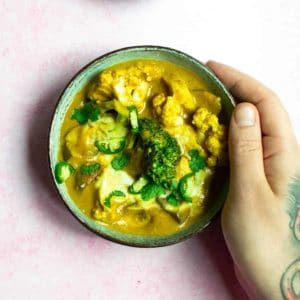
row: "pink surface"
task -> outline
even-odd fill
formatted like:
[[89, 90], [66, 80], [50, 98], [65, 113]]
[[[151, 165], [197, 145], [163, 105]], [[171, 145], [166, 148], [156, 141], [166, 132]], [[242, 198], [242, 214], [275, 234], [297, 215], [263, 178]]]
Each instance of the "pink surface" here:
[[[204, 60], [211, 57], [242, 64], [258, 75], [261, 67], [252, 70], [251, 67], [264, 58], [252, 45], [262, 43], [261, 36], [257, 35], [244, 49], [244, 34], [240, 39], [239, 53], [252, 53], [251, 59], [235, 55], [238, 48], [227, 42], [228, 49], [219, 47], [227, 33], [235, 26], [235, 22], [224, 18], [222, 12], [225, 8], [212, 1], [205, 8], [207, 13], [203, 13], [203, 4], [199, 6], [199, 1], [190, 1], [190, 5], [182, 5], [183, 1], [93, 0], [39, 0], [0, 0], [0, 76], [1, 80], [0, 95], [1, 110], [0, 117], [0, 259], [0, 299], [180, 299], [246, 299], [233, 274], [232, 262], [224, 244], [218, 220], [201, 235], [177, 245], [158, 249], [139, 249], [118, 245], [97, 237], [81, 226], [67, 211], [54, 191], [48, 174], [46, 144], [49, 122], [57, 97], [73, 74], [86, 63], [109, 50], [133, 44], [162, 44], [184, 50]], [[245, 11], [255, 13], [251, 16], [234, 14], [240, 20], [259, 20], [261, 7], [257, 4], [249, 6]], [[218, 35], [218, 28], [210, 17], [213, 13], [224, 26], [222, 34]], [[251, 30], [245, 24], [244, 33], [259, 30], [254, 25]], [[172, 3], [172, 13], [165, 14]], [[236, 9], [243, 9], [236, 1]]]

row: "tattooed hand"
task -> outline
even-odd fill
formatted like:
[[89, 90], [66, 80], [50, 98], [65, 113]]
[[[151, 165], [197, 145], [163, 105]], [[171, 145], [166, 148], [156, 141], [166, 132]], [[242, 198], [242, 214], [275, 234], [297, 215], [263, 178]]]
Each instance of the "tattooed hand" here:
[[236, 272], [241, 284], [252, 299], [286, 299], [291, 300], [300, 299], [300, 151], [287, 114], [283, 108], [277, 96], [270, 90], [254, 79], [227, 66], [214, 62], [208, 62], [208, 65], [225, 84], [239, 103], [236, 107], [231, 120], [229, 138], [229, 146], [231, 174], [229, 195], [222, 213], [222, 227], [226, 242], [234, 261]]

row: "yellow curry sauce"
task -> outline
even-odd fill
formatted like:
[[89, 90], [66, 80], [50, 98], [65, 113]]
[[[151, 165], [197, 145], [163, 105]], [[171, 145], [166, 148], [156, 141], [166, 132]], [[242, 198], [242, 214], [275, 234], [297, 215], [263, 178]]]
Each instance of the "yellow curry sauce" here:
[[[61, 131], [59, 160], [66, 161], [77, 170], [65, 181], [70, 196], [84, 213], [96, 221], [118, 231], [142, 235], [166, 235], [188, 227], [208, 208], [207, 195], [212, 176], [216, 167], [225, 163], [226, 131], [225, 126], [219, 123], [218, 116], [221, 110], [221, 99], [209, 92], [207, 86], [198, 77], [184, 69], [171, 63], [157, 60], [135, 60], [114, 66], [102, 72], [76, 95], [64, 119]], [[163, 191], [153, 198], [143, 200], [140, 192], [133, 194], [129, 192], [131, 186], [143, 175], [148, 166], [144, 141], [137, 132], [132, 131], [129, 110], [133, 107], [137, 110], [138, 121], [146, 118], [156, 120], [161, 128], [177, 142], [180, 156], [174, 165], [174, 177], [170, 183], [164, 186]], [[116, 128], [126, 137], [126, 144], [120, 153], [110, 154], [101, 152], [95, 143], [107, 138]], [[73, 111], [82, 109], [85, 104], [90, 102], [101, 111], [99, 115], [80, 124]], [[178, 185], [183, 177], [193, 178], [185, 187], [190, 188], [190, 182], [196, 184], [188, 198], [182, 197]], [[125, 154], [128, 161], [122, 169], [114, 170], [112, 160]], [[101, 166], [93, 173], [87, 168], [88, 174], [81, 175], [81, 166], [91, 166], [95, 164]], [[153, 179], [146, 176], [148, 183]], [[112, 194], [116, 190], [121, 193]], [[176, 196], [171, 199], [170, 194]]]

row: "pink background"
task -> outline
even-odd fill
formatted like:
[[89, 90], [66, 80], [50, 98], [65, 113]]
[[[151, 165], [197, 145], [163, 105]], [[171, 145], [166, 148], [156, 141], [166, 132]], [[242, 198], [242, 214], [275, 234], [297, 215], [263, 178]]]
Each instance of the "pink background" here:
[[300, 2], [296, 0], [284, 1], [275, 0], [268, 6], [269, 1], [211, 1], [141, 0], [0, 0], [0, 191], [0, 299], [173, 299], [246, 299], [233, 274], [231, 259], [226, 249], [218, 220], [201, 234], [178, 245], [156, 249], [140, 249], [118, 245], [97, 237], [84, 228], [69, 214], [54, 191], [48, 174], [46, 144], [50, 117], [59, 94], [75, 71], [99, 55], [116, 48], [137, 44], [158, 44], [178, 48], [204, 61], [211, 58], [232, 64], [252, 74], [270, 85], [281, 97], [291, 117], [298, 139], [300, 135], [299, 81], [300, 71]]

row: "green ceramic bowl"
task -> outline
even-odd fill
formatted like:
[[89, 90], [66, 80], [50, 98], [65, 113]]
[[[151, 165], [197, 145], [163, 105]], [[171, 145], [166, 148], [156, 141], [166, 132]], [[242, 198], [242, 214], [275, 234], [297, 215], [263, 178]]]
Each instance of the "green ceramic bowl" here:
[[221, 117], [223, 122], [228, 123], [234, 106], [233, 98], [220, 81], [205, 65], [192, 57], [182, 52], [169, 48], [157, 46], [137, 46], [120, 49], [106, 54], [98, 58], [86, 66], [76, 74], [66, 87], [59, 99], [53, 117], [49, 137], [49, 157], [51, 172], [57, 189], [64, 202], [72, 214], [86, 227], [97, 234], [103, 237], [116, 242], [133, 246], [148, 247], [154, 247], [170, 245], [181, 241], [201, 231], [207, 226], [220, 210], [224, 202], [227, 193], [228, 181], [228, 172], [223, 170], [220, 174], [219, 179], [214, 184], [210, 198], [211, 203], [204, 215], [200, 217], [198, 221], [186, 229], [170, 235], [162, 236], [143, 236], [118, 232], [100, 224], [85, 215], [77, 206], [69, 195], [64, 184], [57, 184], [54, 178], [54, 172], [55, 166], [58, 161], [59, 141], [60, 131], [64, 117], [76, 93], [84, 87], [95, 75], [113, 65], [132, 60], [139, 59], [155, 59], [167, 61], [178, 65], [192, 72], [201, 78], [208, 86], [213, 93], [221, 97], [223, 108]]

